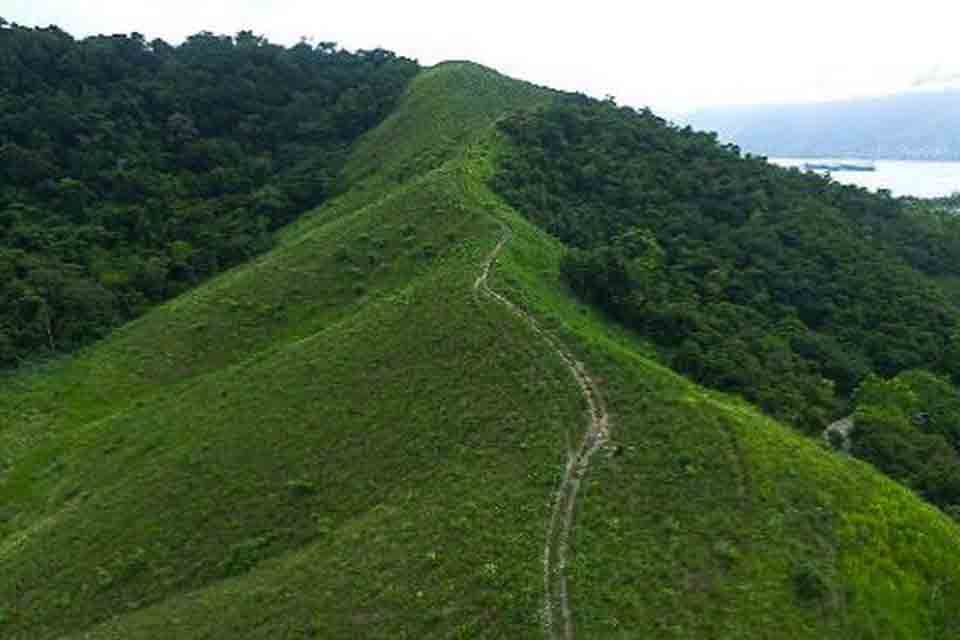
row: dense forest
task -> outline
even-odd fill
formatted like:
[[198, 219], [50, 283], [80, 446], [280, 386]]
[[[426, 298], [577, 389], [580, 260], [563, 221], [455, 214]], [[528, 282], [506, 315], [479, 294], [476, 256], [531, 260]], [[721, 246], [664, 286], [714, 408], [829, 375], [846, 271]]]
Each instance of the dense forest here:
[[246, 31], [233, 37], [202, 32], [175, 46], [137, 34], [92, 37], [78, 41], [57, 27], [29, 29], [0, 19], [0, 368], [79, 347], [146, 309], [269, 247], [273, 231], [331, 194], [346, 151], [358, 136], [375, 125], [387, 114], [419, 65], [385, 50], [348, 52], [329, 42], [282, 47]]
[[888, 378], [917, 367], [955, 375], [958, 363], [949, 358], [958, 315], [949, 289], [941, 285], [960, 276], [960, 225], [949, 207], [933, 207], [835, 183], [824, 177], [771, 166], [764, 158], [741, 154], [736, 146], [719, 144], [714, 135], [674, 126], [650, 113], [575, 96], [565, 97], [537, 112], [516, 114], [499, 125], [509, 142], [492, 185], [512, 204], [569, 246], [561, 267], [565, 280], [581, 298], [597, 305], [656, 344], [673, 367], [714, 388], [739, 393], [776, 416], [814, 432], [848, 408], [851, 393], [870, 373]]
[[853, 454], [872, 463], [884, 472], [905, 484], [956, 518], [960, 519], [960, 391], [946, 379], [922, 370], [912, 370], [887, 380], [874, 376], [868, 377], [858, 388], [855, 397], [854, 427], [851, 434]]

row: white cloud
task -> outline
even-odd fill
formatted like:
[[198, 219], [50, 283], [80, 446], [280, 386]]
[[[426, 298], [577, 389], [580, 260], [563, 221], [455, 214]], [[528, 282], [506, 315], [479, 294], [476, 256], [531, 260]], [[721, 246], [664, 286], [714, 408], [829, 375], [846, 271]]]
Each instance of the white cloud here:
[[175, 42], [200, 30], [230, 33], [249, 28], [281, 43], [293, 43], [303, 36], [336, 41], [351, 48], [385, 47], [430, 64], [446, 59], [472, 59], [534, 82], [599, 95], [612, 94], [625, 104], [644, 105], [674, 113], [709, 104], [821, 100], [888, 92], [908, 87], [921, 74], [938, 65], [960, 69], [960, 51], [955, 46], [960, 4], [920, 0], [889, 6], [885, 3], [858, 1], [713, 1], [675, 0], [660, 2], [599, 0], [578, 2], [527, 0], [367, 2], [320, 3], [314, 0], [166, 1], [101, 0], [95, 3], [72, 0], [5, 0], [0, 15], [24, 25], [55, 24], [77, 35], [136, 31]]

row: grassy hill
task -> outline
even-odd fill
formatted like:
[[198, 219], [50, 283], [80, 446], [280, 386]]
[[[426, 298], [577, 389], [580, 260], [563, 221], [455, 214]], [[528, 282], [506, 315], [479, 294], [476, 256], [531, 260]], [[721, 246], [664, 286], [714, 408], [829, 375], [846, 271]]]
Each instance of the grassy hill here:
[[512, 232], [490, 276], [490, 285], [525, 310], [581, 360], [599, 383], [612, 417], [612, 436], [585, 477], [571, 543], [570, 602], [578, 637], [959, 638], [960, 531], [952, 521], [865, 465], [829, 452], [736, 399], [705, 391], [657, 364], [648, 345], [576, 301], [560, 283], [561, 246], [496, 197], [486, 186], [503, 143], [493, 125], [506, 112], [542, 105], [552, 94], [468, 63], [448, 63], [420, 73], [391, 117], [363, 139], [345, 168], [350, 189], [288, 228], [273, 250], [148, 313], [77, 356], [4, 378], [0, 392], [0, 636], [7, 638], [535, 638], [544, 636], [543, 548], [552, 500], [568, 454], [585, 427], [583, 397], [565, 365], [525, 321], [472, 287], [506, 225]]

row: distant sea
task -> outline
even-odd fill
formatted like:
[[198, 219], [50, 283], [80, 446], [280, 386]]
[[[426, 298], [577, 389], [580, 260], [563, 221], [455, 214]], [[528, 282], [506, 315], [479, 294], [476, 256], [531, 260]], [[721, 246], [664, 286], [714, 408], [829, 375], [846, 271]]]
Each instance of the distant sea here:
[[[858, 171], [841, 171], [831, 172], [831, 177], [839, 182], [861, 186], [874, 191], [881, 189], [889, 189], [894, 196], [937, 197], [947, 196], [960, 191], [960, 162], [875, 160], [876, 170], [872, 172]], [[835, 158], [777, 158], [769, 157], [770, 162], [781, 166], [802, 168], [805, 163], [820, 163], [843, 160]]]

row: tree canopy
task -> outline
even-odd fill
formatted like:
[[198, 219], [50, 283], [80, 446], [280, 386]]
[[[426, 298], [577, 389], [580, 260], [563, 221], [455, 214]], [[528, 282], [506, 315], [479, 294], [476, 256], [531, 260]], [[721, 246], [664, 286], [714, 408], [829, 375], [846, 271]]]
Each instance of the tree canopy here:
[[351, 142], [385, 117], [419, 66], [382, 49], [350, 52], [329, 43], [278, 46], [247, 30], [231, 37], [202, 31], [176, 46], [138, 34], [99, 36], [78, 40], [56, 27], [29, 28], [2, 22], [0, 36], [0, 367], [75, 348], [207, 277], [259, 253], [270, 245], [272, 232], [335, 191], [339, 170]]
[[855, 395], [854, 429], [851, 434], [852, 454], [870, 462], [889, 475], [905, 484], [955, 517], [960, 517], [960, 392], [946, 379], [922, 370], [903, 372], [892, 379], [885, 380], [877, 376], [869, 376], [860, 386]]
[[576, 96], [564, 96], [539, 112], [514, 114], [499, 125], [509, 142], [491, 184], [507, 201], [568, 245], [561, 272], [574, 292], [650, 338], [675, 368], [712, 387], [741, 394], [778, 417], [817, 430], [840, 411], [857, 384], [870, 372], [887, 376], [918, 367], [947, 370], [953, 365], [944, 359], [958, 317], [952, 294], [942, 283], [960, 275], [960, 225], [951, 213], [834, 182], [821, 176], [773, 166], [763, 158], [742, 154], [736, 146], [719, 144], [715, 135], [677, 127], [650, 113]]

